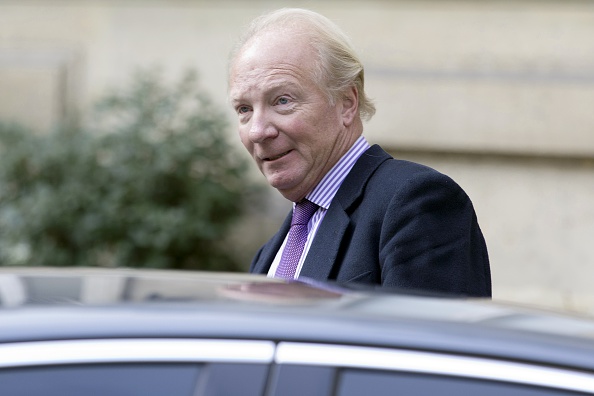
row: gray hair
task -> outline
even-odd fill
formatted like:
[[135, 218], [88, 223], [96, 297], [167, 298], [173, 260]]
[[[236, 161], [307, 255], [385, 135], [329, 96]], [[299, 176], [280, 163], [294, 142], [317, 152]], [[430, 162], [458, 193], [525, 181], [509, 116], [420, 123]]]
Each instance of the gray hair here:
[[350, 87], [356, 87], [359, 98], [359, 113], [362, 119], [369, 120], [375, 113], [375, 107], [371, 100], [366, 96], [364, 89], [364, 70], [363, 66], [351, 45], [348, 37], [336, 24], [324, 16], [310, 10], [294, 8], [284, 8], [260, 16], [253, 20], [232, 51], [229, 63], [231, 67], [242, 48], [254, 37], [272, 28], [290, 29], [298, 27], [309, 37], [312, 45], [318, 54], [318, 60], [313, 77], [320, 86], [325, 88], [332, 104]]

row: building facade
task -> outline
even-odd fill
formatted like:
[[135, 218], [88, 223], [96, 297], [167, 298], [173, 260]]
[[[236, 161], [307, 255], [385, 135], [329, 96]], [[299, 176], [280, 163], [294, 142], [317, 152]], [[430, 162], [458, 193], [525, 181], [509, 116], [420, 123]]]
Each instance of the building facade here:
[[[372, 1], [191, 1], [75, 1], [16, 1], [0, 0], [0, 120], [20, 122], [41, 132], [60, 122], [84, 119], [84, 111], [107, 90], [127, 83], [136, 69], [160, 66], [167, 78], [177, 79], [187, 67], [198, 69], [204, 87], [235, 122], [226, 101], [227, 54], [244, 26], [254, 17], [267, 10], [286, 6], [309, 7], [335, 20], [349, 34], [366, 67], [367, 92], [376, 102], [377, 114], [365, 127], [365, 134], [372, 143], [379, 143], [396, 157], [424, 163], [452, 176], [471, 196], [489, 247], [492, 265], [494, 298], [594, 313], [594, 294], [589, 281], [594, 278], [594, 107], [594, 3], [582, 1]], [[236, 236], [238, 255], [245, 261], [277, 228], [289, 206], [276, 192], [270, 191], [267, 213], [253, 213], [261, 233], [243, 232], [240, 226]], [[254, 172], [255, 181], [264, 181]]]

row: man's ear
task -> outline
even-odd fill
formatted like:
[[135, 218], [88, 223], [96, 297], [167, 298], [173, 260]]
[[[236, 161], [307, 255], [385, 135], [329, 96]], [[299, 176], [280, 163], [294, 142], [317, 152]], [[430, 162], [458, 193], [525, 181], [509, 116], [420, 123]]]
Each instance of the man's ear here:
[[354, 121], [358, 113], [358, 101], [359, 99], [357, 87], [353, 86], [346, 91], [345, 91], [342, 97], [342, 114], [343, 125], [347, 127], [351, 125]]

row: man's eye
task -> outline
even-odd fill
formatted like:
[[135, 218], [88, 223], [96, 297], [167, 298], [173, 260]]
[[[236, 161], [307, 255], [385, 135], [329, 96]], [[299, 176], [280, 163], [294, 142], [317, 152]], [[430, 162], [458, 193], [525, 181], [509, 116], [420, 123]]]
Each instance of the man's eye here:
[[285, 105], [289, 103], [289, 99], [286, 97], [281, 97], [277, 99], [277, 104], [284, 105]]
[[249, 111], [249, 107], [247, 106], [239, 106], [238, 108], [237, 106], [237, 111], [239, 114], [243, 114], [248, 112]]

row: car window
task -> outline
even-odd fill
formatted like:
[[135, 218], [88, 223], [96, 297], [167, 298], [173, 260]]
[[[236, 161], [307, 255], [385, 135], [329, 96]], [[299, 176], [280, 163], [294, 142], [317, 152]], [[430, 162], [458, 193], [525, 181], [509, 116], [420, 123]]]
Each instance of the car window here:
[[481, 394], [496, 394], [508, 385], [512, 384], [508, 394], [521, 396], [542, 395], [561, 395], [594, 394], [594, 375], [588, 371], [496, 359], [411, 350], [342, 345], [282, 342], [277, 347], [274, 363], [288, 365], [305, 365], [341, 368], [338, 396], [360, 395], [364, 392], [375, 395], [391, 395], [394, 389], [404, 390], [411, 389], [413, 393], [396, 393], [401, 394], [427, 395], [436, 392], [440, 394], [459, 394], [461, 388], [468, 387], [468, 392], [475, 392], [475, 388], [480, 390]]
[[332, 367], [297, 365], [279, 365], [274, 367], [272, 374], [270, 395], [287, 396], [327, 396], [332, 394], [335, 385], [336, 369]]
[[139, 363], [137, 364], [94, 364], [21, 367], [0, 370], [0, 395], [21, 396], [149, 396], [226, 396], [230, 395], [253, 396], [260, 396], [264, 393], [268, 371], [268, 364], [195, 364]]
[[[264, 394], [268, 372], [268, 365], [262, 364], [210, 364], [204, 366], [201, 371], [196, 391], [192, 396], [260, 396]], [[175, 396], [172, 392], [169, 396]]]
[[127, 396], [131, 395], [154, 396], [193, 396], [196, 385], [201, 368], [199, 364], [97, 364], [95, 365], [76, 365], [23, 367], [0, 370], [0, 395], [23, 396]]
[[260, 396], [264, 393], [268, 371], [268, 364], [226, 364], [222, 363], [206, 364], [195, 364], [139, 363], [137, 364], [95, 364], [44, 366], [10, 368], [0, 370], [0, 395], [21, 396], [135, 396], [225, 396], [229, 395]]
[[339, 374], [336, 396], [358, 396], [362, 395], [385, 396], [432, 396], [436, 395], [445, 396], [475, 395], [488, 396], [572, 396], [585, 394], [568, 391], [495, 381], [488, 381], [456, 377], [416, 374], [399, 372], [364, 370], [342, 370]]

